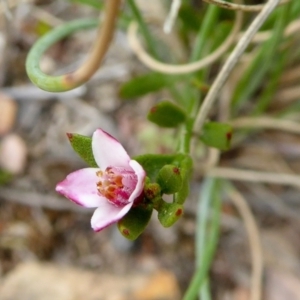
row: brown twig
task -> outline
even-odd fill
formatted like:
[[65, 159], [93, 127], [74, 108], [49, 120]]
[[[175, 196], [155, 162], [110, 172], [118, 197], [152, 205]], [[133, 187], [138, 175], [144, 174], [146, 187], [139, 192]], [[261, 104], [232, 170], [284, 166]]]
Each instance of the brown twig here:
[[98, 69], [101, 64], [110, 44], [114, 34], [115, 29], [115, 25], [120, 6], [121, 0], [107, 0], [105, 12], [105, 17], [103, 23], [100, 25], [95, 43], [90, 53], [87, 61], [80, 67], [75, 71], [65, 76], [65, 80], [67, 81], [68, 85], [76, 86], [80, 85], [77, 83], [83, 83], [87, 81]]
[[[216, 5], [226, 9], [233, 10], [241, 10], [245, 12], [257, 12], [262, 10], [264, 6], [264, 4], [252, 5], [245, 5], [227, 2], [228, 1], [218, 0], [202, 0], [208, 3]], [[291, 1], [292, 0], [281, 0], [279, 4], [277, 5], [282, 5], [287, 3]]]

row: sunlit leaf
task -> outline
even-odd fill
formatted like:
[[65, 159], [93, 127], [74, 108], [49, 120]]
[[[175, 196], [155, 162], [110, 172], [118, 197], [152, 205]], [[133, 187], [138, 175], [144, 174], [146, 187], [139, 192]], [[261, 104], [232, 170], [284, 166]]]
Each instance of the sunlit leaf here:
[[97, 165], [95, 161], [92, 149], [92, 139], [91, 137], [83, 136], [78, 134], [74, 134], [68, 133], [67, 135], [72, 146], [74, 150], [88, 165], [92, 167], [97, 167]]

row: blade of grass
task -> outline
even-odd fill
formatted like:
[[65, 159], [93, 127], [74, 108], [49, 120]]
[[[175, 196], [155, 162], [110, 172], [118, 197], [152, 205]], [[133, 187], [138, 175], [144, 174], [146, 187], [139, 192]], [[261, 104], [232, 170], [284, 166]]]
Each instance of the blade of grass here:
[[[211, 265], [218, 241], [219, 235], [220, 214], [221, 204], [221, 199], [219, 195], [218, 181], [209, 179], [206, 179], [200, 196], [201, 202], [198, 207], [198, 215], [196, 241], [196, 255], [197, 267], [190, 284], [182, 300], [192, 300], [196, 298], [208, 275], [208, 272]], [[211, 205], [213, 213], [210, 221], [209, 208]]]
[[141, 14], [135, 2], [135, 0], [128, 0], [128, 4], [130, 7], [135, 18], [139, 25], [139, 27], [146, 42], [149, 50], [152, 55], [157, 58], [158, 56], [158, 54], [155, 46], [155, 42]]
[[206, 278], [200, 291], [200, 299], [203, 300], [212, 300], [211, 294], [210, 291], [210, 283], [208, 278]]
[[[138, 24], [145, 41], [150, 52], [155, 58], [159, 58], [159, 54], [157, 48], [158, 45], [157, 40], [154, 39], [143, 17], [136, 4], [135, 0], [128, 0], [128, 4], [130, 7], [132, 11], [134, 17]], [[169, 89], [172, 95], [178, 104], [183, 104], [187, 102], [187, 100], [183, 93], [173, 84], [172, 86], [172, 82], [173, 80], [168, 76], [164, 77], [171, 82], [170, 83]]]
[[276, 92], [278, 83], [287, 60], [288, 56], [288, 51], [282, 52], [279, 48], [281, 44], [280, 41], [283, 37], [284, 30], [290, 19], [291, 15], [291, 3], [282, 7], [282, 13], [279, 19], [278, 26], [275, 30], [274, 35], [276, 35], [277, 47], [272, 57], [278, 57], [277, 62], [274, 67], [270, 66], [270, 72], [269, 76], [270, 79], [267, 85], [266, 89], [264, 89], [261, 95], [258, 100], [257, 104], [254, 109], [253, 114], [255, 115], [259, 115], [265, 111], [268, 107], [273, 97]]
[[192, 52], [190, 61], [196, 61], [200, 58], [202, 57], [204, 51], [207, 44], [208, 38], [211, 33], [212, 29], [213, 28], [214, 28], [217, 22], [216, 22], [219, 15], [220, 9], [219, 7], [214, 5], [210, 5], [208, 8], [202, 23], [197, 34], [194, 47]]
[[273, 50], [278, 48], [279, 42], [282, 36], [282, 33], [287, 23], [286, 16], [286, 8], [282, 7], [274, 28], [273, 34], [270, 39], [261, 46], [260, 50], [250, 66], [246, 71], [244, 75], [238, 84], [232, 100], [232, 105], [236, 114], [238, 108], [247, 100], [250, 98], [261, 83], [263, 79], [272, 66], [276, 58], [275, 54], [278, 52]]

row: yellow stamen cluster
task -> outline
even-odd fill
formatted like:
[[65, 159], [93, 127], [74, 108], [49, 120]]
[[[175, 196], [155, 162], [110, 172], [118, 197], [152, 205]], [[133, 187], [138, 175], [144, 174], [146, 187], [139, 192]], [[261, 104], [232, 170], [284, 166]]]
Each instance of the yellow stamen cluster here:
[[123, 175], [115, 174], [114, 172], [111, 168], [107, 168], [104, 172], [100, 170], [96, 172], [96, 175], [101, 179], [97, 184], [97, 189], [100, 194], [105, 197], [109, 200], [113, 200], [116, 196], [115, 192], [116, 192], [117, 189], [122, 189], [124, 186], [122, 182], [123, 177], [121, 176]]

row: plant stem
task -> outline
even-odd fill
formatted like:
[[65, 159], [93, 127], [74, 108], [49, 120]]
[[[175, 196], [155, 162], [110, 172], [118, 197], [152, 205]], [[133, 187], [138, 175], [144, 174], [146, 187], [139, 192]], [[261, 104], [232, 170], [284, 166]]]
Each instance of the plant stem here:
[[153, 56], [157, 58], [158, 56], [158, 54], [155, 46], [155, 42], [152, 37], [144, 20], [134, 0], [128, 0], [128, 3], [137, 22], [138, 22], [140, 30], [141, 30], [142, 34], [144, 37], [150, 52]]
[[279, 0], [269, 0], [264, 7], [251, 24], [242, 37], [227, 60], [224, 65], [211, 87], [201, 106], [195, 121], [194, 128], [194, 133], [200, 134], [203, 125], [212, 106], [213, 105], [220, 90], [227, 79], [230, 73], [244, 52], [253, 37], [267, 18], [279, 3]]
[[47, 75], [41, 71], [39, 64], [40, 59], [44, 52], [52, 45], [62, 38], [78, 30], [91, 28], [98, 26], [98, 21], [89, 19], [83, 20], [77, 20], [63, 25], [50, 32], [37, 41], [31, 49], [26, 60], [26, 70], [31, 81], [39, 87], [44, 90], [52, 92], [59, 92], [71, 90], [85, 83], [94, 74], [101, 64], [113, 37], [117, 17], [121, 0], [107, 0], [105, 8], [106, 16], [98, 32], [97, 38], [86, 62], [76, 70], [71, 73], [58, 76], [53, 76]]

